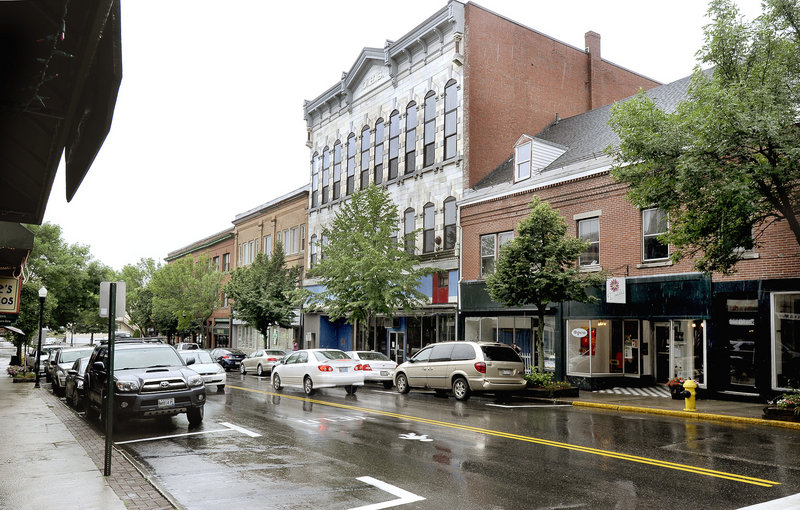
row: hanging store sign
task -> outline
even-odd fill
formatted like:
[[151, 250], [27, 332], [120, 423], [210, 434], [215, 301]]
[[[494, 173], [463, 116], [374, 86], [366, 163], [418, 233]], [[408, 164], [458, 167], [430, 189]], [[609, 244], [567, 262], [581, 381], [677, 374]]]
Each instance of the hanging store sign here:
[[19, 314], [19, 308], [21, 288], [21, 281], [20, 277], [16, 278], [12, 277], [0, 277], [0, 314]]
[[607, 279], [606, 284], [606, 302], [611, 303], [617, 303], [626, 304], [626, 279], [623, 277], [612, 277]]

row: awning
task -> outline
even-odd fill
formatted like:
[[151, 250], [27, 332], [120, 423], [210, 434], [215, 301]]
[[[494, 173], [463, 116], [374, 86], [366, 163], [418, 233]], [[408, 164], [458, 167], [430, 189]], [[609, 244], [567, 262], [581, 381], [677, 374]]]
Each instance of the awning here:
[[225, 326], [226, 327], [215, 327], [213, 330], [213, 334], [218, 335], [229, 335], [229, 327]]
[[5, 329], [17, 334], [24, 335], [25, 333], [21, 330], [15, 327], [6, 325], [8, 326], [0, 326], [0, 329]]

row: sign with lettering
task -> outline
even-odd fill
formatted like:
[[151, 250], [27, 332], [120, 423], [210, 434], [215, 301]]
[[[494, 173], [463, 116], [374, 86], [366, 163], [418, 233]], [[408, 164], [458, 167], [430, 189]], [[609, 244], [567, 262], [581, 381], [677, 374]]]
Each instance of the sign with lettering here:
[[19, 314], [19, 307], [21, 291], [21, 278], [5, 277], [0, 277], [0, 313], [7, 314]]
[[612, 277], [607, 279], [606, 284], [606, 302], [611, 303], [617, 303], [626, 304], [626, 279], [623, 277]]

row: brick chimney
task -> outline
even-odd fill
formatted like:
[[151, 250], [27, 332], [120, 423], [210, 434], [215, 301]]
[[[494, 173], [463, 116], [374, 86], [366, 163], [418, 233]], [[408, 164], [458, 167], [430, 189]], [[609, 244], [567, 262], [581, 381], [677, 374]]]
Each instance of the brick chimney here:
[[600, 87], [601, 57], [601, 35], [592, 31], [585, 32], [585, 50], [589, 57], [588, 62], [589, 90], [589, 108], [590, 110], [596, 107], [602, 106], [597, 98], [600, 93], [596, 90]]

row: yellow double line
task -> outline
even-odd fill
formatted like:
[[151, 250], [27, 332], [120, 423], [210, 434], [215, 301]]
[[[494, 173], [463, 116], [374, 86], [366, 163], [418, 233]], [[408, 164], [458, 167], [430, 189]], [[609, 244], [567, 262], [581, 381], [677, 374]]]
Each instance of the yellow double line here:
[[408, 421], [461, 430], [548, 446], [585, 453], [632, 462], [681, 471], [765, 487], [770, 487], [781, 484], [778, 482], [682, 464], [599, 449], [504, 432], [413, 416], [325, 401], [302, 397], [264, 391], [228, 385], [228, 388], [267, 395], [272, 395], [294, 400], [310, 402], [316, 404], [395, 418]]

